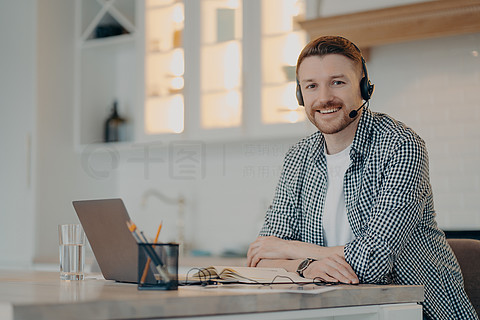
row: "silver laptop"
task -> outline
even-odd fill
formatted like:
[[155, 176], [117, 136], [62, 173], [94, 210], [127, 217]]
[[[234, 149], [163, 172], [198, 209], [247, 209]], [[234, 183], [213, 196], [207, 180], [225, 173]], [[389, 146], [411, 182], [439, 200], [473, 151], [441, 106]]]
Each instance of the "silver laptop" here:
[[113, 280], [123, 282], [130, 282], [134, 283], [138, 281], [137, 267], [138, 263], [138, 249], [136, 241], [130, 232], [126, 223], [130, 218], [122, 200], [120, 199], [104, 199], [98, 200], [73, 201], [73, 205], [84, 230], [104, 278], [108, 280]]

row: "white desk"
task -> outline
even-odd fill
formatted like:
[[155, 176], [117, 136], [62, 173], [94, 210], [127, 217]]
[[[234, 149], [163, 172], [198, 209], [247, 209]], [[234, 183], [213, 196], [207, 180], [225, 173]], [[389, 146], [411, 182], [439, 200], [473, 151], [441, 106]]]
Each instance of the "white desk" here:
[[12, 271], [0, 271], [0, 319], [12, 320], [35, 319], [133, 319], [138, 318], [161, 319], [180, 318], [184, 320], [200, 317], [204, 319], [351, 319], [377, 320], [388, 319], [422, 319], [422, 310], [418, 302], [423, 301], [424, 291], [422, 286], [338, 285], [336, 290], [325, 292], [317, 295], [307, 294], [268, 292], [251, 293], [202, 290], [180, 287], [178, 291], [138, 291], [136, 285], [117, 283], [110, 281], [89, 279], [75, 282], [59, 280], [58, 272]]

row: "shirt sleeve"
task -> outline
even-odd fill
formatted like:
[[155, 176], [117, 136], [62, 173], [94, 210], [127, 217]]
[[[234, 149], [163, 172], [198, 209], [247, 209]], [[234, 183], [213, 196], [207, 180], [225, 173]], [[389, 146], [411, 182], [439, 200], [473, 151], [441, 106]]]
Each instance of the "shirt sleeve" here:
[[399, 143], [398, 147], [394, 149], [386, 163], [379, 193], [369, 215], [369, 219], [361, 235], [345, 246], [344, 251], [346, 261], [351, 265], [362, 283], [387, 283], [395, 262], [422, 216], [425, 202], [432, 196], [428, 173], [428, 158], [424, 142], [418, 137], [411, 137]]
[[266, 213], [264, 224], [260, 232], [260, 236], [275, 236], [287, 240], [298, 240], [298, 226], [299, 222], [296, 214], [295, 197], [291, 187], [287, 182], [291, 179], [287, 179], [288, 165], [289, 161], [286, 161], [283, 168], [275, 193], [273, 201]]

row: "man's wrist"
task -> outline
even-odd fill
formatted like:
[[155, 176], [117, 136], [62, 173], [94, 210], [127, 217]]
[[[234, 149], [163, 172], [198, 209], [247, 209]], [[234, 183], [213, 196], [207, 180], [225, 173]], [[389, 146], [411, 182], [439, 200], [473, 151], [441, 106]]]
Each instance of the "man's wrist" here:
[[304, 273], [310, 265], [312, 263], [318, 260], [311, 258], [307, 258], [303, 260], [302, 260], [298, 266], [296, 272], [302, 277], [304, 277]]

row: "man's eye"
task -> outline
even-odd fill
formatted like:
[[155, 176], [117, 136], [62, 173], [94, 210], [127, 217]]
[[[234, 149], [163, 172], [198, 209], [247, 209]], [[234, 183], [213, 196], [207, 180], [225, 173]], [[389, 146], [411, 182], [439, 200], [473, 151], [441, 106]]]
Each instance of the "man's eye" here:
[[339, 80], [335, 80], [331, 83], [334, 85], [340, 85], [344, 84], [344, 82]]
[[316, 85], [314, 84], [310, 84], [306, 86], [306, 89], [310, 89], [315, 88]]

